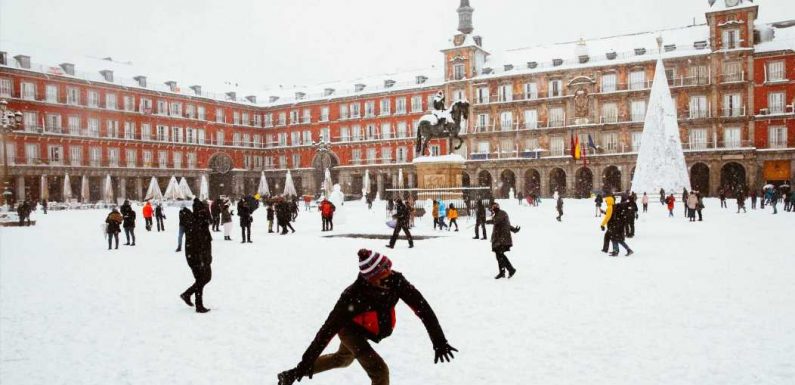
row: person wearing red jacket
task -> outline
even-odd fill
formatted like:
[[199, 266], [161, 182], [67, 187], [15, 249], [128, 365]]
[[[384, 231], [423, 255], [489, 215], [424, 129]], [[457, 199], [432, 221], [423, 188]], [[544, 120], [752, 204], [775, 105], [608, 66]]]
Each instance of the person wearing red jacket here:
[[336, 209], [335, 205], [329, 201], [325, 197], [320, 205], [320, 209], [322, 221], [322, 231], [333, 231], [333, 215]]
[[666, 198], [667, 207], [669, 211], [669, 217], [674, 217], [673, 211], [675, 202], [675, 197], [674, 199], [673, 193]]
[[[354, 360], [358, 361], [367, 373], [373, 385], [389, 385], [389, 373], [387, 365], [370, 344], [369, 340], [377, 343], [392, 334], [395, 324], [395, 306], [399, 300], [403, 300], [422, 321], [431, 339], [435, 353], [435, 363], [451, 360], [456, 349], [449, 345], [436, 316], [428, 303], [421, 294], [402, 274], [391, 269], [392, 264], [387, 256], [363, 248], [358, 252], [360, 272], [355, 282], [345, 290], [296, 367], [278, 374], [278, 385], [291, 385], [297, 380], [325, 371], [349, 366]], [[341, 343], [336, 353], [320, 355], [335, 335], [339, 336]]]
[[143, 212], [143, 216], [145, 220], [145, 227], [147, 231], [151, 231], [152, 225], [152, 221], [154, 209], [149, 201], [147, 201], [142, 210]]

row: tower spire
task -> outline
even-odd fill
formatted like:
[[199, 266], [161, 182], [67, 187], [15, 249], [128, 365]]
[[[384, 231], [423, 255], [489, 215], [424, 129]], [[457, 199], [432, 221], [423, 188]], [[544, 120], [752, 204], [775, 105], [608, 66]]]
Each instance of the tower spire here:
[[459, 8], [456, 10], [459, 15], [459, 22], [458, 31], [464, 34], [470, 34], [473, 30], [472, 15], [475, 9], [471, 7], [468, 0], [461, 0]]

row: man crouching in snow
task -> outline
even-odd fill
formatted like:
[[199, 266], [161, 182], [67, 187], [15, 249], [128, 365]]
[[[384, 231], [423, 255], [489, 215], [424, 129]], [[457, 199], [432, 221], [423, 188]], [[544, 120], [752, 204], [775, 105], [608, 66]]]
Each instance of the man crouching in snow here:
[[[370, 378], [373, 385], [389, 385], [389, 373], [387, 365], [368, 343], [368, 339], [377, 343], [391, 334], [395, 325], [395, 306], [398, 300], [402, 300], [413, 309], [415, 313], [422, 321], [432, 341], [435, 353], [435, 363], [441, 361], [450, 361], [457, 350], [448, 344], [434, 312], [418, 290], [404, 278], [403, 274], [391, 270], [391, 262], [386, 256], [370, 250], [362, 249], [358, 252], [360, 273], [355, 282], [344, 291], [323, 325], [295, 368], [278, 374], [279, 385], [290, 385], [306, 376], [310, 378], [317, 373], [337, 368], [347, 367], [356, 359], [365, 370]], [[341, 343], [336, 353], [319, 356], [335, 335], [339, 336]]]

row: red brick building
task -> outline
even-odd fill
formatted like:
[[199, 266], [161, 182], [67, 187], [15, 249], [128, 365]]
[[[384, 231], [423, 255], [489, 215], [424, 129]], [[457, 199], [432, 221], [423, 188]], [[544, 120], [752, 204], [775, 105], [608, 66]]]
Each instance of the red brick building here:
[[[9, 135], [4, 150], [9, 162], [10, 186], [17, 198], [62, 200], [63, 176], [69, 174], [74, 192], [79, 192], [81, 176], [90, 178], [91, 200], [100, 200], [102, 181], [110, 174], [117, 195], [140, 200], [151, 176], [159, 178], [162, 189], [170, 176], [186, 177], [195, 190], [203, 174], [210, 180], [211, 195], [253, 193], [264, 170], [274, 191], [280, 191], [286, 171], [290, 169], [300, 193], [317, 193], [326, 166], [347, 194], [360, 194], [364, 172], [370, 170], [373, 192], [396, 186], [401, 168], [405, 186], [414, 186], [413, 158], [416, 123], [430, 108], [429, 100], [437, 90], [444, 90], [450, 100], [466, 98], [473, 104], [460, 154], [468, 159], [464, 182], [492, 187], [497, 196], [507, 196], [509, 190], [547, 195], [557, 190], [574, 197], [601, 188], [629, 189], [656, 58], [661, 53], [679, 113], [680, 131], [693, 186], [714, 196], [720, 188], [756, 187], [767, 181], [783, 182], [795, 175], [795, 22], [757, 23], [759, 7], [753, 3], [718, 0], [706, 13], [707, 24], [652, 32], [513, 50], [497, 55], [489, 54], [479, 36], [473, 35], [472, 9], [465, 0], [459, 8], [459, 33], [443, 51], [444, 71], [431, 70], [379, 76], [357, 82], [248, 94], [238, 90], [213, 94], [196, 85], [152, 79], [111, 61], [34, 63], [24, 52], [0, 47], [0, 98], [9, 100], [9, 108], [25, 113], [22, 129]], [[583, 161], [571, 158], [569, 142], [573, 136], [595, 145]], [[447, 152], [444, 141], [434, 141], [432, 152]], [[663, 37], [662, 53], [656, 45], [657, 36]], [[318, 151], [320, 141], [328, 151]]]

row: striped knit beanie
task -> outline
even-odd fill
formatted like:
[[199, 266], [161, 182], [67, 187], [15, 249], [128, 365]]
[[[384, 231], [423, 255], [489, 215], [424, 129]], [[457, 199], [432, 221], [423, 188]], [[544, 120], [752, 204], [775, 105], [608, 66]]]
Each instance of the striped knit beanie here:
[[361, 249], [358, 253], [360, 274], [366, 279], [369, 279], [378, 275], [392, 266], [391, 260], [388, 257], [377, 252], [365, 249]]

